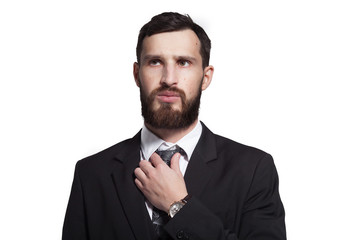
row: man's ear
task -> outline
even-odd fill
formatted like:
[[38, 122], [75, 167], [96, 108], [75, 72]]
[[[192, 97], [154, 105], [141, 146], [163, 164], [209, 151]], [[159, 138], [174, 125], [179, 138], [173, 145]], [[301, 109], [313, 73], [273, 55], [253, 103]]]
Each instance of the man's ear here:
[[136, 83], [137, 86], [140, 87], [139, 76], [139, 64], [136, 62], [134, 62], [133, 67], [133, 73], [134, 79]]
[[204, 74], [203, 78], [202, 87], [201, 85], [202, 90], [206, 90], [210, 84], [212, 80], [214, 69], [214, 67], [210, 65], [211, 66], [206, 67], [204, 70]]

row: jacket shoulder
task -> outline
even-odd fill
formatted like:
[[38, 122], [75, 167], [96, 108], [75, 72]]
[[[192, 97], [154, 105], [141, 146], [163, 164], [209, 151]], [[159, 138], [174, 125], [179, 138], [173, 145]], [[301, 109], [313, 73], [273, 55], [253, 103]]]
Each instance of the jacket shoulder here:
[[268, 153], [260, 149], [240, 143], [225, 137], [215, 134], [215, 139], [218, 157], [224, 159], [225, 163], [230, 166], [238, 166], [243, 167], [248, 166], [253, 168], [257, 167], [260, 163], [267, 164], [274, 164], [272, 156]]
[[[83, 170], [90, 169], [98, 169], [102, 168], [104, 169], [108, 167], [106, 166], [112, 167], [115, 160], [116, 156], [120, 154], [130, 150], [131, 148], [135, 148], [137, 147], [137, 143], [139, 139], [139, 132], [137, 135], [132, 138], [127, 139], [120, 142], [99, 152], [84, 158], [78, 161], [76, 165], [76, 168], [83, 169]], [[139, 142], [138, 145], [139, 147]]]
[[244, 154], [259, 156], [263, 156], [267, 154], [269, 154], [260, 149], [237, 142], [228, 138], [215, 134], [214, 134], [216, 142], [216, 145], [219, 151], [224, 152], [235, 152], [239, 154], [241, 153]]
[[208, 155], [224, 160], [222, 162], [228, 166], [237, 165], [241, 166], [242, 165], [254, 166], [260, 162], [260, 161], [265, 162], [273, 162], [271, 155], [260, 149], [240, 143], [225, 137], [219, 135], [214, 133], [205, 126], [207, 125], [203, 124], [203, 133], [200, 142], [204, 143], [201, 145], [200, 150], [209, 152], [213, 153]]

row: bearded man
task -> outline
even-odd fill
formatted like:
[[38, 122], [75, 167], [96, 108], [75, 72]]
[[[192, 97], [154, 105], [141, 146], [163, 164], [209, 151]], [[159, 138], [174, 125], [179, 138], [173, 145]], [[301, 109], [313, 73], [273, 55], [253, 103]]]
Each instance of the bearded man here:
[[163, 13], [154, 17], [140, 29], [137, 46], [137, 61], [134, 65], [133, 71], [136, 84], [139, 88], [144, 126], [134, 137], [119, 143], [103, 151], [79, 161], [76, 166], [74, 179], [63, 228], [63, 240], [78, 239], [127, 239], [149, 239], [248, 239], [253, 240], [286, 239], [283, 207], [278, 190], [278, 176], [271, 156], [263, 151], [237, 143], [212, 133], [198, 118], [201, 94], [211, 84], [214, 68], [209, 63], [211, 43], [205, 31], [189, 17], [175, 13]]

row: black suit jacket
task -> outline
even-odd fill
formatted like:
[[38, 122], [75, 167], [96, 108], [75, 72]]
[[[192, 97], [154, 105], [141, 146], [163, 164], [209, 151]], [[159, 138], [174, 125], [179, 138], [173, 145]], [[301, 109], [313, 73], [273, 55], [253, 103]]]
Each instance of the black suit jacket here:
[[[203, 239], [207, 240], [218, 239], [269, 240], [276, 239], [281, 240], [286, 238], [284, 219], [284, 209], [278, 193], [278, 176], [271, 156], [260, 150], [240, 144], [212, 133], [204, 124], [203, 132], [191, 158], [184, 177], [188, 191], [192, 198], [164, 227], [169, 234], [171, 239]], [[63, 228], [63, 240], [122, 240], [151, 240], [156, 238], [150, 218], [146, 209], [144, 196], [136, 186], [134, 182], [134, 169], [139, 166], [140, 156], [140, 132], [131, 139], [126, 140], [92, 156], [79, 161], [76, 166], [74, 179]]]

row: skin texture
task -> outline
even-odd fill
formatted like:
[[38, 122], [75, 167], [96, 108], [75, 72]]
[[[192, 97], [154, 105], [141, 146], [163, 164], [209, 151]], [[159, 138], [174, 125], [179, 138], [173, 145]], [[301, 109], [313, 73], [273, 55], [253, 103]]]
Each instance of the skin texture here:
[[[148, 96], [154, 90], [165, 85], [169, 87], [181, 89], [185, 94], [187, 99], [193, 98], [197, 95], [201, 83], [201, 91], [207, 89], [212, 79], [214, 68], [211, 66], [202, 69], [202, 58], [200, 54], [200, 42], [196, 34], [191, 30], [184, 30], [180, 31], [170, 32], [156, 34], [145, 38], [143, 42], [143, 49], [141, 54], [140, 63], [134, 63], [134, 67], [133, 72], [135, 81], [138, 87], [142, 87], [142, 91]], [[152, 205], [162, 210], [167, 212], [171, 204], [182, 199], [187, 195], [187, 191], [184, 180], [179, 168], [179, 154], [175, 154], [171, 160], [171, 165], [169, 168], [155, 152], [151, 157], [149, 161], [141, 161], [139, 167], [134, 172], [136, 176], [135, 183]], [[175, 143], [192, 130], [196, 126], [198, 119], [189, 126], [181, 129], [169, 129], [155, 128], [146, 124], [151, 131], [165, 141]], [[173, 109], [178, 110], [182, 109], [182, 103], [180, 97], [174, 96], [169, 96], [167, 92], [156, 97], [152, 105], [153, 110], [158, 109], [163, 103], [171, 104]]]

